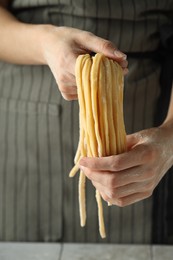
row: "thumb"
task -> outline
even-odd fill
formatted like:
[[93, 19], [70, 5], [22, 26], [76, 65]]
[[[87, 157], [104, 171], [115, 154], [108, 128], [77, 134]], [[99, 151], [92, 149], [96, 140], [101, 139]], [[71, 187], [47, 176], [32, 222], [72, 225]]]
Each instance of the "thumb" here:
[[128, 151], [132, 149], [132, 147], [133, 147], [137, 144], [138, 144], [141, 139], [141, 137], [138, 133], [134, 133], [134, 134], [127, 135], [126, 137], [127, 145], [127, 149]]

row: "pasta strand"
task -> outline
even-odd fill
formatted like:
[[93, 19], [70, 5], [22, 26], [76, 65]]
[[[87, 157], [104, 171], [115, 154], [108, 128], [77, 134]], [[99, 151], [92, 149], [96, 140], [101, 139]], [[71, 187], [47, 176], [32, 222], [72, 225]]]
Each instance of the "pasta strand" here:
[[[72, 177], [79, 171], [79, 162], [82, 157], [100, 157], [114, 155], [126, 151], [126, 135], [123, 114], [123, 74], [122, 69], [118, 63], [107, 58], [102, 54], [98, 53], [93, 58], [89, 54], [81, 55], [77, 58], [75, 71], [78, 91], [79, 111], [80, 136], [77, 151], [74, 160], [75, 165], [70, 172], [69, 176]], [[84, 173], [80, 170], [79, 181], [79, 202], [80, 220], [81, 226], [85, 226], [86, 220], [86, 204], [85, 189], [86, 177]], [[101, 196], [98, 190], [96, 190], [96, 199], [98, 210], [99, 231], [102, 238], [106, 237], [105, 225], [104, 223], [103, 208]], [[112, 205], [109, 202], [108, 205]]]

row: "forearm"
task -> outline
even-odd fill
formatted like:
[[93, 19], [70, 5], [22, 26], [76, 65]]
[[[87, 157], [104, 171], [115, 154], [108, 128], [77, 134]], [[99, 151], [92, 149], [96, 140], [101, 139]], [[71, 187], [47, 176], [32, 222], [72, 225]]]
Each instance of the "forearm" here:
[[49, 25], [37, 25], [25, 24], [19, 21], [10, 13], [4, 8], [0, 5], [0, 40], [1, 38], [0, 45], [0, 60], [12, 63], [21, 64], [45, 64], [42, 48], [43, 36], [45, 31]]
[[159, 127], [163, 129], [166, 137], [168, 138], [169, 142], [169, 146], [171, 146], [172, 147], [172, 151], [173, 151], [173, 88], [172, 86], [172, 91], [171, 95], [170, 100], [168, 111], [166, 118], [163, 123], [163, 124]]
[[172, 85], [172, 89], [171, 93], [169, 106], [168, 109], [167, 115], [162, 125], [165, 126], [165, 125], [167, 126], [171, 125], [169, 126], [173, 126], [173, 83]]
[[173, 83], [172, 86], [172, 90], [170, 100], [169, 107], [166, 119], [165, 118], [165, 122], [173, 121]]

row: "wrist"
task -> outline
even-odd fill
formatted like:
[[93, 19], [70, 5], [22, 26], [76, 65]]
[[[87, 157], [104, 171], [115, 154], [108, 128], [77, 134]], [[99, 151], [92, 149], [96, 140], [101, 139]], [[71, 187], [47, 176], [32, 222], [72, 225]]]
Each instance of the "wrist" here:
[[164, 129], [168, 131], [171, 131], [173, 134], [172, 128], [173, 130], [173, 117], [172, 116], [168, 116], [170, 117], [167, 117], [159, 127], [159, 128]]
[[[169, 120], [165, 120], [159, 127], [159, 130], [160, 128], [162, 134], [161, 137], [162, 140], [165, 145], [167, 145], [168, 150], [170, 151], [170, 155], [173, 155], [173, 130], [172, 132], [173, 128], [173, 120], [171, 117]], [[172, 165], [173, 163], [173, 158], [172, 160]]]
[[42, 54], [42, 59], [44, 63], [45, 64], [49, 65], [50, 61], [52, 62], [53, 60], [56, 64], [57, 58], [60, 54], [64, 53], [64, 49], [67, 42], [68, 40], [69, 42], [69, 37], [71, 41], [71, 39], [73, 32], [69, 31], [69, 29], [72, 30], [72, 28], [64, 27], [60, 27], [52, 25], [46, 24], [48, 25], [40, 25], [41, 36], [40, 37], [40, 46]]
[[48, 32], [51, 25], [41, 25], [29, 24], [23, 23], [15, 19], [11, 19], [6, 22], [5, 27], [0, 26], [1, 31], [0, 54], [0, 59], [7, 62], [18, 64], [23, 64], [27, 65], [32, 64], [30, 65], [46, 64], [45, 57], [44, 59], [43, 42], [47, 37]]
[[33, 45], [33, 51], [35, 54], [37, 53], [35, 62], [39, 64], [46, 65], [47, 65], [46, 51], [47, 47], [47, 46], [51, 45], [48, 43], [50, 43], [52, 36], [52, 32], [55, 26], [47, 24], [45, 25], [31, 25], [34, 26], [30, 29], [33, 30], [32, 39], [32, 40], [37, 44]]
[[171, 145], [171, 142], [173, 146], [173, 130], [172, 132], [173, 126], [173, 122], [172, 120], [170, 121], [164, 121], [159, 127], [160, 131], [161, 130], [165, 137], [168, 141], [168, 143], [169, 141]]
[[0, 39], [1, 37], [0, 46], [0, 60], [12, 63], [21, 64], [45, 64], [45, 61], [43, 53], [42, 42], [45, 34], [47, 34], [48, 29], [49, 25], [38, 25], [23, 23], [18, 20], [9, 12], [4, 8], [0, 7]]
[[50, 25], [21, 24], [20, 27], [20, 34], [19, 36], [24, 47], [23, 51], [23, 55], [19, 55], [23, 57], [23, 61], [20, 61], [23, 63], [37, 65], [43, 65], [47, 64], [44, 53], [44, 42], [48, 40], [50, 32], [52, 26]]

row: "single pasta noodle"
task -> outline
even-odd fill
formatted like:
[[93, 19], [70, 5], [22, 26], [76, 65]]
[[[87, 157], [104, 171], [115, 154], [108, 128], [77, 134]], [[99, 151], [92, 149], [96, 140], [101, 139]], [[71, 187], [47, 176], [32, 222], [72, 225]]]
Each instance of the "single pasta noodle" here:
[[[88, 54], [78, 56], [76, 63], [75, 71], [78, 91], [80, 133], [78, 146], [74, 161], [75, 165], [70, 172], [69, 176], [72, 177], [79, 171], [79, 162], [82, 157], [101, 157], [119, 154], [126, 151], [126, 136], [123, 113], [123, 92], [124, 82], [123, 71], [119, 64], [112, 60], [105, 57], [103, 54], [98, 53], [93, 57]], [[86, 178], [84, 173], [80, 170], [79, 183], [79, 202], [80, 220], [81, 226], [85, 226], [86, 222], [86, 203], [85, 186]], [[98, 208], [99, 231], [102, 238], [106, 238], [102, 201], [101, 196], [98, 190], [96, 190], [96, 199]]]

